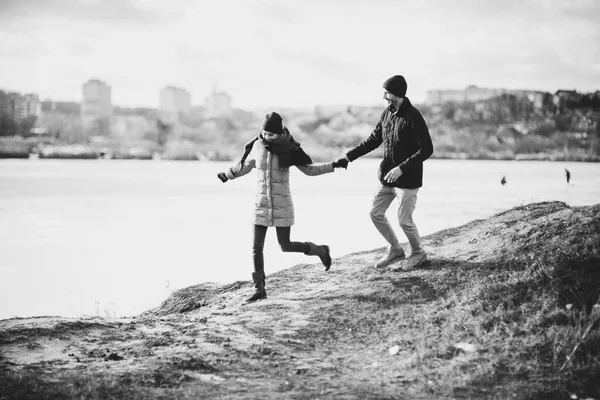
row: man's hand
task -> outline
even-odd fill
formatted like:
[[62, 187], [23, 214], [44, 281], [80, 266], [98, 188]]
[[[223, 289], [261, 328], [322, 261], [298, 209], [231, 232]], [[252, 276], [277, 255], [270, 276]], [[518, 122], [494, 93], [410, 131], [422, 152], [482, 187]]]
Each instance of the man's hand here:
[[347, 169], [349, 162], [349, 161], [346, 157], [343, 157], [339, 158], [333, 162], [333, 167], [336, 168], [342, 168]]
[[221, 172], [222, 173], [218, 173], [217, 176], [220, 180], [224, 183], [228, 181], [228, 179], [225, 173]]
[[396, 167], [391, 170], [385, 175], [384, 180], [389, 183], [392, 183], [399, 179], [402, 174], [403, 174], [401, 169], [399, 168], [401, 167]]

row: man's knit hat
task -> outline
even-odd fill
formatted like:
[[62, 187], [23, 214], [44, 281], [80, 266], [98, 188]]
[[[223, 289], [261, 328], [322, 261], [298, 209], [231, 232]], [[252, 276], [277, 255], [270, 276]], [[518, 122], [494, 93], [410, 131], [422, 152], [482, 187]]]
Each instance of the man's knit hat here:
[[267, 114], [262, 124], [262, 129], [269, 132], [277, 134], [283, 134], [284, 132], [282, 118], [279, 114], [275, 112], [270, 112], [272, 113]]
[[395, 75], [387, 79], [383, 84], [383, 88], [389, 92], [399, 97], [404, 98], [406, 95], [407, 87], [407, 83], [405, 79], [402, 75]]

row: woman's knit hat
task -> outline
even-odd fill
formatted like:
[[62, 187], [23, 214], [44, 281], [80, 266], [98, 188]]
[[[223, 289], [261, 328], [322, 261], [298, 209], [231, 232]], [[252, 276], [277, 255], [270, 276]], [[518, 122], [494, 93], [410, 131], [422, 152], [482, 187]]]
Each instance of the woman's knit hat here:
[[282, 118], [279, 114], [275, 112], [270, 112], [272, 113], [267, 114], [262, 124], [262, 129], [269, 132], [277, 134], [283, 134], [284, 132]]
[[383, 88], [389, 92], [399, 97], [404, 98], [406, 95], [407, 87], [407, 83], [405, 79], [402, 75], [395, 75], [386, 80], [383, 84]]

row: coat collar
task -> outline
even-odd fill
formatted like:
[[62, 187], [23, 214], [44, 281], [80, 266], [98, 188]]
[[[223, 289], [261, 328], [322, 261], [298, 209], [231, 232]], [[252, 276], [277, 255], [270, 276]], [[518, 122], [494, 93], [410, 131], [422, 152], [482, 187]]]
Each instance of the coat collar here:
[[401, 115], [406, 114], [406, 111], [410, 109], [412, 105], [408, 97], [405, 97], [400, 107], [396, 110], [392, 109], [391, 106], [388, 106], [388, 110], [394, 115], [397, 116]]

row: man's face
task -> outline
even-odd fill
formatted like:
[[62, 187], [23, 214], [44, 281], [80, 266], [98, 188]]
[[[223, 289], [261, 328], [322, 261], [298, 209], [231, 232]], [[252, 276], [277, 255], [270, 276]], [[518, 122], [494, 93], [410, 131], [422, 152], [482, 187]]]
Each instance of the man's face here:
[[384, 93], [383, 99], [385, 99], [390, 107], [397, 109], [401, 102], [402, 98], [391, 93], [386, 90]]

